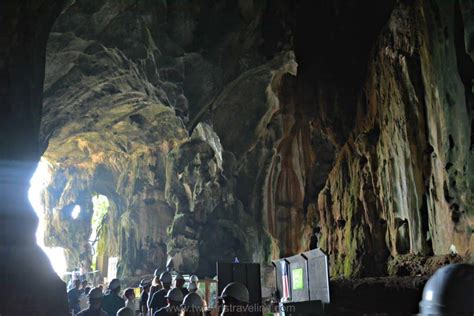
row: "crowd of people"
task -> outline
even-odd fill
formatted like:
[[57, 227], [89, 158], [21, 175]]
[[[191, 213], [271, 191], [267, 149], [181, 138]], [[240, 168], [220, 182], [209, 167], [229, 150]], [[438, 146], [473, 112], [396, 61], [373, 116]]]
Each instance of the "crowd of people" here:
[[[140, 285], [140, 297], [136, 298], [134, 288], [126, 288], [121, 296], [122, 289], [120, 279], [112, 279], [105, 291], [102, 285], [92, 288], [88, 286], [87, 281], [74, 280], [72, 289], [68, 290], [68, 298], [69, 306], [72, 315], [81, 316], [195, 316], [203, 316], [208, 313], [206, 302], [199, 293], [198, 286], [199, 278], [194, 275], [190, 277], [187, 288], [185, 278], [180, 274], [176, 274], [174, 278], [170, 272], [166, 271], [161, 273], [156, 269], [153, 280], [141, 280]], [[225, 287], [220, 297], [224, 304], [221, 315], [246, 315], [245, 308], [249, 302], [249, 290], [242, 284], [233, 281]]]

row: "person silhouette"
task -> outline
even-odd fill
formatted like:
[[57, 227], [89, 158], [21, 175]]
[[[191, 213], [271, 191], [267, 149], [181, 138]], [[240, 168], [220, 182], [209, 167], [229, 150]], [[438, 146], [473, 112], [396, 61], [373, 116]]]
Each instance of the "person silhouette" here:
[[321, 229], [320, 226], [317, 226], [313, 228], [313, 233], [310, 239], [310, 250], [317, 249], [319, 246], [319, 242], [321, 233]]

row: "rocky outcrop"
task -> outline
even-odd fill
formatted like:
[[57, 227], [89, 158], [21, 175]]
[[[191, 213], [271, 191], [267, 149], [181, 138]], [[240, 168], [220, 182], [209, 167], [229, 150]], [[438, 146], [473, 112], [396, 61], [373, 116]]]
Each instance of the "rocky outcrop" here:
[[369, 275], [375, 271], [383, 273], [386, 257], [409, 253], [424, 254], [444, 254], [454, 251], [466, 256], [472, 249], [472, 153], [470, 117], [472, 113], [472, 82], [467, 85], [463, 82], [463, 73], [472, 67], [472, 61], [465, 58], [462, 22], [457, 6], [443, 2], [426, 3], [422, 1], [412, 5], [401, 4], [395, 7], [375, 46], [369, 63], [366, 84], [357, 104], [358, 118], [347, 142], [342, 146], [325, 187], [319, 196], [319, 209], [322, 221], [324, 247], [332, 254], [333, 272], [348, 275]]
[[[243, 96], [241, 84], [253, 88], [254, 94], [247, 94], [249, 109], [258, 104], [260, 113], [253, 115], [253, 131], [243, 148], [247, 151], [258, 136], [258, 125], [266, 124], [259, 115], [275, 110], [272, 84], [277, 86], [285, 73], [295, 73], [294, 57], [290, 52], [267, 58], [258, 51], [261, 21], [265, 8], [257, 4], [230, 2], [220, 4], [159, 2], [151, 4], [139, 1], [70, 2], [55, 25], [48, 46], [42, 137], [46, 150], [43, 157], [52, 165], [53, 181], [49, 184], [44, 197], [48, 221], [46, 245], [66, 248], [69, 269], [82, 263], [88, 266], [96, 264], [102, 271], [106, 270], [106, 257], [120, 257], [119, 274], [123, 276], [135, 275], [164, 266], [167, 255], [173, 257], [176, 269], [185, 272], [199, 272], [212, 277], [216, 259], [232, 260], [236, 257], [246, 260], [262, 260], [270, 256], [266, 232], [254, 222], [260, 219], [239, 200], [237, 186], [238, 167], [233, 149], [223, 150], [220, 137], [214, 130], [213, 125], [223, 128], [224, 120], [215, 118], [230, 114], [239, 98]], [[91, 223], [94, 213], [92, 199], [95, 194], [106, 195], [110, 202], [110, 207], [97, 232], [91, 232]], [[94, 262], [90, 236], [95, 234], [99, 236], [97, 248], [98, 261]], [[209, 23], [213, 17], [225, 25], [219, 30]], [[82, 209], [77, 218], [71, 216], [76, 204]], [[262, 244], [255, 244], [253, 240], [262, 240]]]
[[166, 197], [169, 204], [175, 206], [175, 214], [173, 222], [170, 228], [170, 241], [168, 245], [168, 254], [173, 261], [174, 265], [183, 271], [197, 271], [205, 275], [214, 275], [216, 260], [231, 260], [237, 257], [241, 260], [250, 261], [256, 249], [265, 249], [264, 245], [259, 245], [258, 238], [258, 228], [253, 220], [252, 216], [245, 211], [241, 202], [235, 195], [235, 171], [233, 167], [235, 159], [231, 153], [222, 151], [222, 147], [217, 136], [209, 125], [200, 123], [195, 130], [190, 140], [178, 146], [168, 156], [166, 179]]
[[[119, 272], [122, 276], [138, 275], [164, 265], [167, 256], [173, 259], [176, 270], [213, 276], [215, 260], [248, 260], [263, 262], [304, 251], [318, 243], [330, 256], [332, 275], [359, 276], [386, 275], [387, 262], [402, 255], [432, 256], [456, 252], [465, 257], [472, 252], [472, 126], [472, 7], [471, 2], [415, 1], [411, 3], [386, 1], [351, 2], [221, 1], [82, 1], [70, 2], [55, 25], [49, 41], [42, 132], [46, 158], [52, 165], [54, 177], [45, 194], [48, 223], [48, 244], [67, 248], [71, 268], [82, 262], [93, 265], [90, 241], [93, 212], [92, 196], [99, 193], [108, 197], [111, 205], [101, 224], [97, 249], [103, 270], [106, 257], [120, 257]], [[83, 209], [77, 219], [70, 217], [75, 204]]]
[[[45, 91], [43, 135], [49, 137], [49, 146], [44, 156], [52, 165], [53, 180], [47, 188], [45, 207], [47, 211], [47, 245], [67, 248], [69, 268], [78, 267], [80, 263], [92, 265], [92, 251], [90, 243], [93, 208], [92, 197], [98, 193], [109, 198], [110, 207], [100, 226], [98, 250], [98, 257], [121, 257], [119, 270], [134, 274], [154, 269], [158, 265], [164, 265], [166, 258], [166, 229], [171, 223], [173, 214], [164, 197], [166, 156], [175, 143], [187, 139], [187, 132], [182, 121], [169, 106], [163, 103], [168, 100], [165, 91], [149, 83], [144, 73], [118, 49], [106, 47], [94, 40], [84, 40], [71, 33], [51, 33], [48, 55], [48, 62], [57, 66], [47, 73]], [[73, 218], [71, 214], [76, 204], [82, 208], [77, 218]], [[102, 271], [105, 266], [98, 264]]]

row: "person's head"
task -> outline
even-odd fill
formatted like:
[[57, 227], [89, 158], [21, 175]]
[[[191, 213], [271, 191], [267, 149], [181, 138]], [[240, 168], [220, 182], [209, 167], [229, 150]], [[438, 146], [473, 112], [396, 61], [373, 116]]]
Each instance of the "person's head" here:
[[170, 289], [172, 281], [172, 279], [171, 272], [170, 274], [167, 270], [160, 275], [160, 280], [163, 286], [163, 288], [168, 289]]
[[196, 292], [198, 288], [197, 287], [196, 283], [190, 282], [192, 283], [189, 283], [187, 288], [190, 293], [192, 293]]
[[114, 279], [110, 282], [109, 286], [109, 290], [114, 293], [118, 295], [119, 291], [120, 293], [121, 287], [120, 280], [118, 279]]
[[88, 283], [85, 279], [84, 281], [81, 282], [81, 286], [83, 290], [84, 289], [87, 287]]
[[142, 292], [148, 293], [150, 290], [151, 282], [149, 280], [143, 279], [140, 282], [139, 287], [140, 287]]
[[133, 310], [127, 307], [120, 308], [117, 312], [116, 316], [135, 316], [135, 314]]
[[183, 299], [183, 295], [182, 291], [178, 288], [174, 288], [170, 290], [169, 290], [165, 297], [166, 297], [169, 306], [180, 306], [182, 303]]
[[191, 283], [195, 283], [197, 286], [197, 284], [199, 281], [199, 279], [197, 275], [191, 275], [189, 279], [190, 284]]
[[90, 308], [94, 310], [100, 309], [102, 305], [103, 296], [103, 292], [102, 291], [100, 288], [93, 288], [89, 293], [88, 295]]
[[175, 277], [175, 287], [177, 288], [181, 288], [183, 287], [185, 283], [185, 279], [184, 278], [181, 274], [177, 274]]
[[470, 264], [451, 264], [438, 269], [430, 278], [424, 288], [421, 302], [419, 303], [420, 315], [473, 315], [474, 309], [474, 302], [473, 298], [474, 288], [474, 265]]
[[127, 288], [124, 293], [124, 298], [127, 300], [134, 300], [135, 298], [135, 293], [133, 288]]
[[87, 295], [88, 295], [91, 289], [92, 288], [88, 286], [84, 288], [84, 294]]
[[[182, 307], [184, 311], [184, 316], [202, 316], [203, 314], [203, 302], [201, 297], [196, 293], [190, 293], [184, 297]], [[193, 284], [195, 283], [190, 283]]]
[[142, 292], [148, 293], [150, 292], [151, 284], [149, 284], [147, 285], [142, 288]]
[[160, 280], [159, 276], [155, 276], [152, 281], [152, 282], [151, 286], [155, 288], [159, 289], [163, 288], [163, 286]]
[[221, 315], [236, 315], [245, 313], [244, 308], [249, 302], [249, 294], [248, 290], [245, 285], [238, 282], [230, 282], [223, 290], [220, 299], [222, 299], [224, 306], [223, 311]]
[[73, 281], [73, 287], [75, 288], [79, 288], [81, 283], [80, 280], [76, 279], [74, 280]]

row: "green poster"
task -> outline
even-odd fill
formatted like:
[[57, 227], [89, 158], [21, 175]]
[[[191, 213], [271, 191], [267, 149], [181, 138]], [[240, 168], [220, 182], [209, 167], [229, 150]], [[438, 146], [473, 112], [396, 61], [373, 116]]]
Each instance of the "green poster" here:
[[295, 290], [299, 290], [304, 289], [303, 270], [302, 268], [292, 269], [292, 289]]

